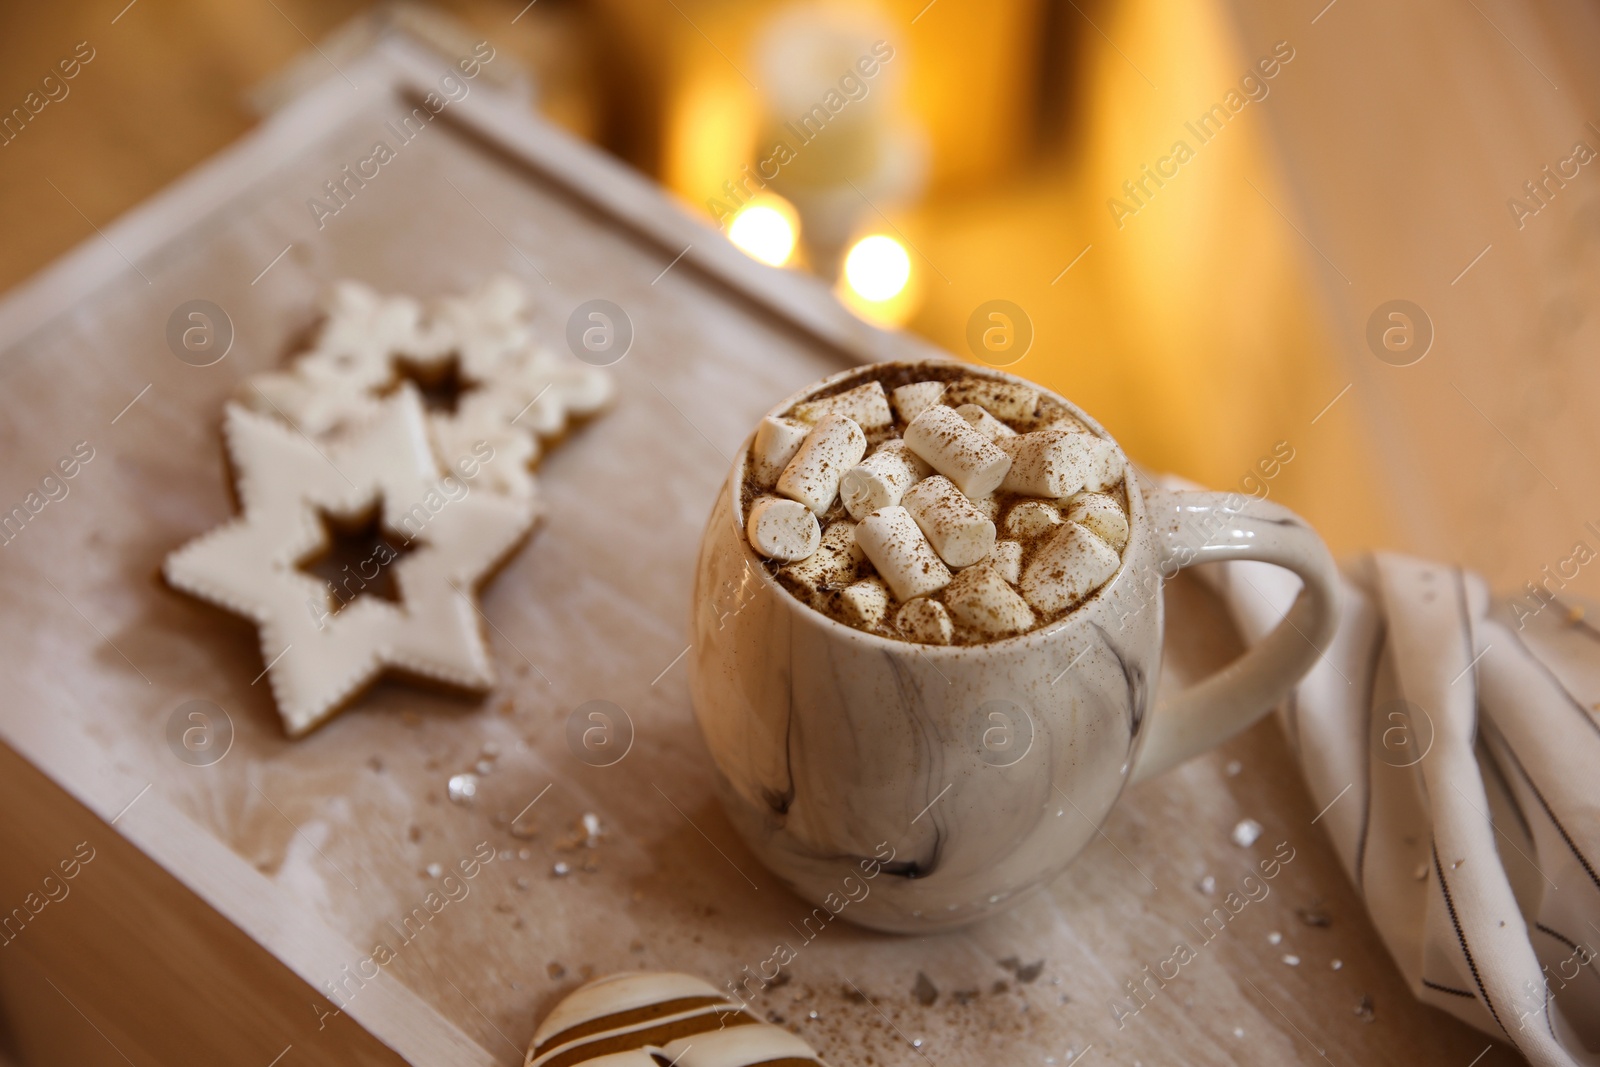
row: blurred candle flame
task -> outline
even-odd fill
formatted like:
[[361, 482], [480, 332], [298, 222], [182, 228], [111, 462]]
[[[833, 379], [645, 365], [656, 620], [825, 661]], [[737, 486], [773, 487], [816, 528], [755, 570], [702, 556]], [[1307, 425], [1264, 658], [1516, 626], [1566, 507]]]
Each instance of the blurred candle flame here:
[[739, 210], [729, 224], [727, 234], [732, 243], [757, 260], [772, 266], [782, 266], [791, 260], [797, 242], [799, 225], [798, 214], [789, 203], [776, 196], [767, 195], [753, 199]]
[[847, 284], [862, 299], [875, 303], [882, 303], [893, 299], [905, 289], [910, 278], [911, 268], [909, 257], [903, 246], [896, 239], [880, 234], [874, 234], [861, 239], [848, 252], [845, 259], [844, 273]]

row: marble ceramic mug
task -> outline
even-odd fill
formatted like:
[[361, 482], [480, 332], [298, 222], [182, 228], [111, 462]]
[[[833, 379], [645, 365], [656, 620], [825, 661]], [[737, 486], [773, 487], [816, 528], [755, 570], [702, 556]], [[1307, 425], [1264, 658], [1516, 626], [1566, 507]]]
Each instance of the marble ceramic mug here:
[[[1244, 729], [1278, 702], [1311, 669], [1337, 622], [1337, 574], [1324, 544], [1302, 520], [1281, 506], [1241, 494], [1172, 491], [1142, 483], [1124, 456], [1131, 535], [1119, 569], [1106, 584], [1065, 617], [1031, 632], [981, 645], [943, 646], [912, 643], [854, 629], [804, 604], [776, 582], [745, 539], [740, 489], [750, 448], [747, 439], [715, 504], [700, 549], [695, 582], [690, 683], [695, 710], [715, 765], [718, 794], [734, 826], [763, 863], [803, 897], [867, 927], [914, 933], [958, 926], [992, 913], [1059, 874], [1095, 833], [1126, 784], [1159, 773]], [[1299, 574], [1303, 588], [1285, 621], [1235, 662], [1150, 713], [1163, 639], [1162, 579], [1195, 562], [1243, 559], [1271, 562]], [[810, 396], [872, 373], [860, 367], [817, 383], [773, 408], [778, 415]], [[1073, 405], [1043, 390], [1108, 441], [1110, 435]], [[1021, 382], [999, 371], [969, 366], [970, 375]]]

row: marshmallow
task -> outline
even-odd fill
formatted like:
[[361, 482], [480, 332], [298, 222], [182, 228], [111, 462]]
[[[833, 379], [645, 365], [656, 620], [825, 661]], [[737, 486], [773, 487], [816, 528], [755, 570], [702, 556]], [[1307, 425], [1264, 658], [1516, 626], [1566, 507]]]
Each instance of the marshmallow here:
[[1123, 479], [1123, 463], [1114, 445], [1110, 441], [1088, 434], [1084, 434], [1092, 442], [1090, 446], [1091, 454], [1090, 468], [1084, 484], [1085, 489], [1096, 492], [1112, 488]]
[[872, 381], [861, 386], [827, 397], [799, 403], [792, 409], [792, 416], [805, 423], [816, 424], [829, 413], [849, 418], [864, 430], [871, 430], [887, 426], [892, 422], [888, 399], [880, 382]]
[[943, 475], [934, 475], [919, 482], [904, 494], [901, 504], [910, 514], [942, 559], [951, 566], [960, 567], [970, 566], [986, 557], [992, 549], [996, 535], [994, 523], [980, 511]]
[[756, 430], [750, 456], [752, 474], [761, 488], [770, 488], [794, 456], [810, 430], [810, 426], [791, 419], [766, 416]]
[[856, 542], [898, 599], [907, 600], [937, 591], [949, 583], [952, 576], [905, 507], [891, 506], [868, 514], [856, 528]]
[[956, 412], [981, 434], [991, 441], [999, 437], [1016, 436], [1016, 431], [978, 405], [968, 403], [955, 408]]
[[900, 438], [886, 442], [861, 463], [843, 474], [840, 483], [840, 491], [845, 507], [853, 518], [859, 520], [872, 511], [899, 504], [905, 491], [930, 473], [929, 467]]
[[867, 578], [849, 585], [840, 595], [840, 601], [848, 621], [855, 626], [869, 628], [879, 625], [887, 616], [890, 605], [890, 594], [884, 582], [878, 578]]
[[938, 403], [946, 388], [946, 383], [938, 381], [925, 381], [897, 387], [892, 391], [894, 405], [902, 421], [910, 423], [925, 409]]
[[953, 624], [944, 606], [937, 601], [923, 597], [910, 600], [899, 609], [895, 621], [896, 628], [910, 640], [921, 643], [946, 645], [951, 642], [953, 635]]
[[1107, 581], [1120, 566], [1120, 558], [1113, 548], [1090, 530], [1076, 522], [1069, 521], [1038, 550], [1024, 572], [1020, 584], [1022, 594], [1036, 611], [1049, 615], [1074, 606]]
[[801, 503], [773, 496], [762, 496], [751, 505], [746, 530], [750, 543], [764, 557], [786, 561], [798, 561], [811, 556], [819, 547], [821, 532], [816, 516]]
[[1002, 637], [1031, 630], [1037, 621], [1028, 604], [993, 566], [984, 564], [965, 569], [953, 579], [944, 591], [943, 597], [946, 608], [955, 621], [990, 637]]
[[996, 522], [1000, 519], [1001, 503], [996, 495], [969, 497], [970, 503], [987, 518], [992, 522]]
[[[1012, 464], [1011, 457], [973, 428], [951, 408], [936, 405], [925, 409], [905, 428], [904, 439], [912, 450], [969, 497], [989, 496], [1003, 482]], [[1031, 495], [1061, 496], [1065, 493], [1036, 493]], [[1017, 437], [1001, 439], [1007, 442], [1025, 439]]]
[[1096, 445], [1108, 444], [1095, 436], [1056, 430], [1043, 430], [997, 440], [994, 444], [1009, 455], [1012, 462], [1002, 484], [1004, 489], [1029, 496], [1052, 498], [1068, 497], [1079, 491], [1104, 461]]
[[817, 422], [777, 480], [776, 487], [779, 493], [808, 506], [819, 517], [831, 507], [838, 493], [840, 479], [843, 473], [860, 462], [866, 450], [866, 438], [859, 425], [849, 418], [835, 414], [826, 414]]
[[805, 598], [814, 600], [831, 590], [846, 586], [855, 580], [864, 555], [855, 541], [855, 524], [848, 521], [836, 521], [822, 532], [817, 550], [801, 561], [789, 564], [778, 572], [786, 584], [804, 594]]
[[1011, 540], [997, 540], [988, 560], [1005, 580], [1014, 585], [1018, 583], [1020, 578], [1023, 547], [1020, 542]]
[[1082, 525], [1100, 537], [1120, 553], [1126, 546], [1129, 535], [1128, 519], [1120, 503], [1113, 497], [1099, 493], [1084, 492], [1072, 497], [1066, 506], [1066, 518]]
[[1046, 531], [1062, 522], [1061, 514], [1055, 505], [1041, 500], [1024, 500], [1012, 506], [1004, 519], [1004, 530], [1009, 537], [1027, 539]]
[[1033, 429], [1039, 430], [1050, 429], [1059, 429], [1071, 432], [1086, 433], [1093, 434], [1088, 425], [1075, 416], [1065, 411], [1059, 411], [1049, 416]]
[[949, 384], [944, 394], [944, 402], [954, 407], [970, 403], [980, 406], [999, 419], [1007, 421], [1019, 421], [1033, 418], [1038, 405], [1039, 394], [1036, 389], [1022, 384], [982, 378], [966, 378]]

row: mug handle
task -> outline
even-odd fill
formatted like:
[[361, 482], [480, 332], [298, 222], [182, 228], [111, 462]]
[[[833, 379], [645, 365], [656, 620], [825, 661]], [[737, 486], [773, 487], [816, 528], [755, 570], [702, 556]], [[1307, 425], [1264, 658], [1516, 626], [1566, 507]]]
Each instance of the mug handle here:
[[1204, 562], [1253, 559], [1290, 569], [1302, 579], [1302, 587], [1288, 613], [1273, 630], [1228, 665], [1179, 694], [1153, 715], [1149, 733], [1131, 775], [1135, 782], [1155, 776], [1241, 732], [1279, 703], [1314, 666], [1336, 631], [1339, 618], [1339, 574], [1325, 544], [1306, 522], [1283, 506], [1244, 494], [1177, 490], [1146, 486], [1143, 491], [1147, 512], [1156, 533], [1156, 550], [1163, 579], [1182, 568]]

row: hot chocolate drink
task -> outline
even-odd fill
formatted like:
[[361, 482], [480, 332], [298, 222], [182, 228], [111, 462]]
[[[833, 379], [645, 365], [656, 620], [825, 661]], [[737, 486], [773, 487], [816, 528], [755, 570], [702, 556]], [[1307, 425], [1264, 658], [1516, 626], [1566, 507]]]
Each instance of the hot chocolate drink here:
[[[1280, 701], [1313, 665], [1336, 629], [1338, 575], [1324, 546], [1304, 522], [1277, 504], [1235, 494], [1168, 490], [1143, 478], [1103, 429], [1063, 397], [1005, 372], [945, 359], [917, 359], [851, 369], [802, 390], [772, 409], [738, 457], [709, 517], [696, 565], [689, 684], [724, 808], [746, 844], [788, 885], [816, 904], [834, 899], [841, 879], [881, 866], [886, 875], [844, 917], [877, 929], [925, 933], [988, 916], [1053, 878], [1091, 840], [1126, 783], [1154, 775], [1240, 731]], [[1223, 671], [1153, 707], [1166, 624], [1160, 581], [1186, 566], [1214, 560], [1254, 560], [1289, 568], [1303, 585], [1288, 617]]]
[[741, 490], [746, 537], [784, 589], [812, 608], [856, 629], [918, 643], [971, 645], [1014, 636], [1048, 624], [1079, 606], [1117, 572], [1130, 533], [1122, 457], [1113, 442], [1096, 434], [1058, 401], [1019, 381], [979, 376], [953, 363], [873, 367], [762, 421], [753, 438]]

